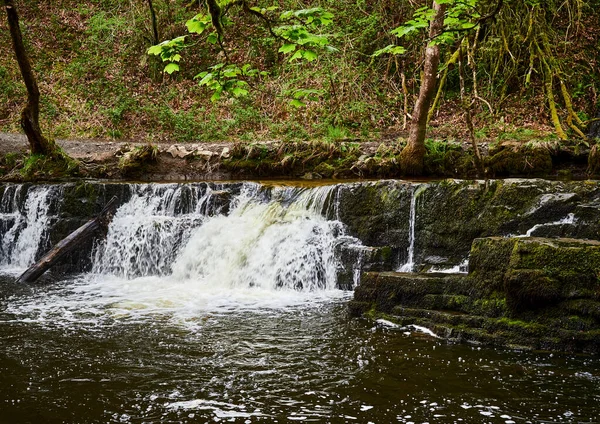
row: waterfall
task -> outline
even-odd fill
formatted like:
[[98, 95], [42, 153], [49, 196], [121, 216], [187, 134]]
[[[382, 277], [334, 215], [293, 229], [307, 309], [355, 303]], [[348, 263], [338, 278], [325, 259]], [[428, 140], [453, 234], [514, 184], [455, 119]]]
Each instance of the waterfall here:
[[258, 287], [269, 290], [281, 289], [310, 290], [335, 288], [338, 266], [335, 250], [339, 244], [357, 240], [346, 237], [341, 222], [327, 220], [325, 215], [335, 212], [337, 185], [314, 188], [281, 187], [269, 188], [253, 183], [245, 183], [239, 193], [230, 199], [230, 210], [228, 214], [222, 213], [218, 207], [208, 207], [216, 190], [208, 186], [156, 185], [139, 185], [134, 187], [131, 199], [119, 208], [109, 228], [106, 240], [98, 249], [95, 255], [93, 273], [111, 275], [129, 280], [142, 277], [161, 276], [177, 281], [193, 281], [200, 284], [226, 288], [243, 287]]
[[211, 214], [220, 212], [220, 207], [212, 202], [214, 190], [209, 185], [149, 184], [132, 185], [132, 198], [119, 208], [111, 222], [105, 242], [96, 249], [93, 267], [93, 273], [120, 275], [125, 278], [152, 275], [167, 275], [170, 271], [170, 266], [181, 244], [185, 242], [191, 229], [201, 224], [204, 219]]
[[398, 270], [398, 272], [413, 272], [414, 268], [414, 257], [415, 235], [415, 230], [417, 214], [416, 210], [417, 208], [417, 200], [420, 194], [424, 191], [427, 186], [424, 184], [420, 184], [412, 186], [413, 187], [410, 205], [409, 226], [409, 245], [407, 249], [408, 257], [407, 262], [401, 266]]
[[[0, 265], [9, 267], [24, 268], [30, 265], [35, 261], [37, 252], [40, 246], [44, 242], [50, 217], [49, 211], [52, 200], [60, 189], [60, 186], [33, 186], [29, 188], [23, 185], [11, 185], [6, 188], [0, 202], [0, 217], [4, 232], [1, 242], [1, 251]], [[23, 197], [25, 197], [23, 212], [19, 211], [19, 206], [22, 202]]]

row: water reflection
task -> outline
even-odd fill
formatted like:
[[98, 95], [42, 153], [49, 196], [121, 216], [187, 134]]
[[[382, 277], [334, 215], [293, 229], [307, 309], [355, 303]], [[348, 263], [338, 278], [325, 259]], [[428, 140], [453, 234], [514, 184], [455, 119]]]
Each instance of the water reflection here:
[[[597, 422], [600, 393], [600, 362], [598, 358], [493, 350], [474, 346], [454, 345], [405, 329], [386, 328], [365, 320], [352, 320], [347, 317], [343, 292], [336, 297], [278, 307], [260, 307], [235, 310], [212, 309], [198, 315], [193, 326], [173, 319], [173, 311], [118, 315], [110, 305], [78, 310], [67, 300], [79, 297], [76, 281], [18, 289], [6, 282], [1, 285], [4, 295], [0, 303], [0, 336], [3, 342], [0, 357], [0, 422], [292, 422], [442, 422]], [[40, 313], [47, 296], [64, 299], [63, 308]]]

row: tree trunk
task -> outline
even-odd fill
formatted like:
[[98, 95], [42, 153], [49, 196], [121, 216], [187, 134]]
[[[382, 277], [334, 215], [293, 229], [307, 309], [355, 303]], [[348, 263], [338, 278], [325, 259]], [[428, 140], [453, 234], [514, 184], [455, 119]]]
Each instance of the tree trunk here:
[[159, 42], [159, 36], [158, 31], [156, 14], [153, 5], [152, 0], [148, 0], [148, 4], [151, 17], [151, 21], [153, 37], [153, 45], [157, 45]]
[[23, 42], [17, 11], [13, 0], [4, 0], [8, 23], [12, 40], [14, 50], [16, 57], [28, 94], [28, 99], [27, 104], [23, 110], [21, 116], [21, 125], [28, 139], [33, 154], [54, 155], [56, 152], [55, 144], [44, 137], [39, 126], [39, 99], [40, 95], [37, 83], [28, 58]]
[[[400, 163], [401, 171], [406, 175], [421, 175], [423, 172], [425, 149], [425, 140], [428, 111], [431, 105], [435, 91], [440, 54], [440, 49], [438, 45], [430, 41], [426, 49], [424, 64], [424, 71], [420, 88], [419, 96], [415, 105], [411, 121], [409, 138], [407, 145], [400, 154]], [[429, 37], [433, 38], [440, 34], [443, 28], [444, 18], [446, 8], [446, 4], [438, 4], [435, 0], [433, 3], [434, 16], [430, 24], [429, 33]]]

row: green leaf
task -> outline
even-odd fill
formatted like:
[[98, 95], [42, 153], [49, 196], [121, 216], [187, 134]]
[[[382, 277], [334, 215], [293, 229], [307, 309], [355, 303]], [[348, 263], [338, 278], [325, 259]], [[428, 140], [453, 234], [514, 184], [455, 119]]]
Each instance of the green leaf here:
[[302, 56], [305, 51], [303, 50], [299, 50], [295, 52], [289, 60], [290, 62], [294, 60], [302, 58]]
[[281, 46], [278, 51], [279, 52], [286, 54], [291, 52], [295, 50], [297, 45], [296, 44], [288, 43]]
[[188, 32], [193, 33], [202, 34], [206, 28], [205, 24], [201, 22], [193, 20], [189, 20], [186, 22], [186, 26], [188, 30]]
[[215, 91], [211, 97], [211, 99], [210, 97], [211, 102], [215, 102], [219, 100], [220, 100], [221, 96], [221, 92], [219, 91]]
[[406, 49], [401, 46], [389, 45], [385, 47], [374, 52], [374, 53], [370, 56], [375, 57], [379, 56], [383, 54], [390, 54], [394, 55], [403, 54], [405, 53]]
[[201, 86], [204, 85], [208, 85], [209, 82], [214, 79], [214, 74], [206, 72], [204, 72], [197, 75], [202, 77], [198, 84]]
[[218, 37], [217, 33], [213, 32], [214, 33], [209, 34], [207, 38], [207, 41], [212, 44], [217, 44], [218, 42]]
[[242, 97], [248, 95], [248, 90], [238, 87], [234, 87], [231, 91], [232, 94], [237, 97]]
[[302, 55], [304, 59], [305, 59], [310, 62], [318, 58], [318, 57], [317, 53], [311, 50], [305, 50]]
[[172, 73], [180, 70], [180, 68], [178, 64], [176, 63], [169, 63], [169, 64], [165, 66], [164, 71], [165, 72], [169, 74], [173, 74]]
[[207, 15], [199, 14], [194, 17], [186, 22], [186, 26], [188, 30], [188, 32], [193, 33], [202, 34], [207, 27], [212, 24], [212, 19]]
[[307, 105], [303, 102], [297, 99], [295, 99], [290, 101], [290, 105], [297, 108], [304, 107]]
[[163, 46], [160, 44], [150, 47], [147, 51], [147, 54], [156, 55], [162, 54]]

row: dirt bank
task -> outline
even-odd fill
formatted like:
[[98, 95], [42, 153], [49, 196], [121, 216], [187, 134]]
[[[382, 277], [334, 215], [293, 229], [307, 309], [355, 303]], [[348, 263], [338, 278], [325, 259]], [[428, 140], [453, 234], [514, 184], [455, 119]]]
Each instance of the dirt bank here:
[[[256, 143], [244, 142], [178, 143], [163, 143], [151, 144], [132, 141], [83, 140], [56, 140], [60, 147], [71, 157], [80, 163], [77, 177], [120, 180], [169, 181], [194, 180], [217, 180], [271, 178], [335, 179], [378, 178], [397, 178], [402, 176], [398, 156], [404, 145], [403, 138], [384, 141], [368, 142], [342, 141], [338, 142], [310, 141], [287, 142], [269, 141]], [[584, 144], [536, 141], [522, 142], [505, 140], [481, 142], [479, 147], [484, 155], [485, 178], [517, 177], [586, 178], [593, 176], [600, 166], [590, 166], [596, 159], [590, 159], [590, 149]], [[428, 141], [425, 162], [425, 177], [477, 178], [475, 156], [469, 143]], [[4, 180], [23, 180], [23, 174], [17, 171], [23, 163], [28, 147], [25, 135], [0, 133], [0, 166]], [[49, 179], [45, 173], [34, 173], [25, 179], [36, 180]]]

